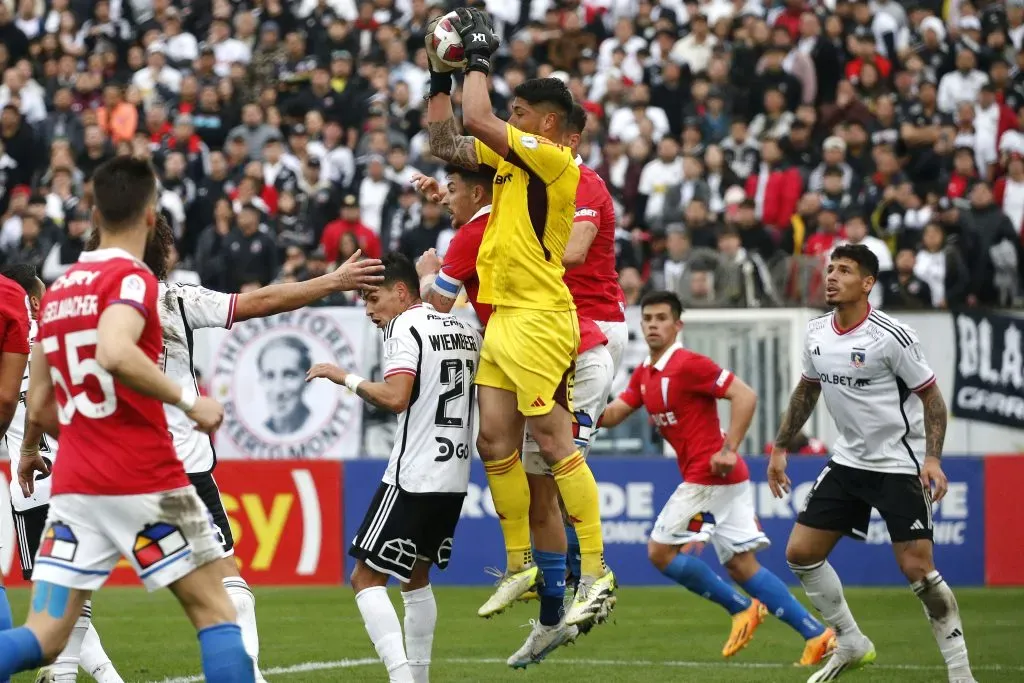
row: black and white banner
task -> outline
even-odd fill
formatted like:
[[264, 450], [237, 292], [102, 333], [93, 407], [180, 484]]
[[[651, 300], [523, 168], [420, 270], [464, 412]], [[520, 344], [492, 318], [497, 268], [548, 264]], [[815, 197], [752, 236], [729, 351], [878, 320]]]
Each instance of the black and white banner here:
[[956, 333], [956, 351], [955, 382], [952, 414], [958, 417], [1024, 429], [1024, 318], [985, 312], [958, 311], [953, 314]]

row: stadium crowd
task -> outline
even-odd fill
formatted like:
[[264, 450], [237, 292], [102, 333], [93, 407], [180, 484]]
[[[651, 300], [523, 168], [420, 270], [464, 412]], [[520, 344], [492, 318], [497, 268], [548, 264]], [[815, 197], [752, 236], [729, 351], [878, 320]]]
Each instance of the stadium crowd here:
[[[821, 305], [824, 257], [840, 242], [864, 243], [878, 255], [882, 271], [872, 302], [891, 309], [1013, 304], [1022, 298], [1024, 188], [1024, 0], [811, 0], [485, 0], [504, 41], [492, 81], [494, 103], [503, 111], [516, 84], [535, 76], [562, 77], [590, 114], [580, 156], [605, 179], [617, 203], [620, 282], [631, 304], [650, 288], [671, 288], [691, 307]], [[90, 226], [91, 172], [114, 154], [150, 156], [163, 181], [161, 206], [176, 230], [178, 265], [171, 278], [229, 292], [316, 276], [358, 249], [370, 257], [396, 249], [414, 258], [433, 246], [441, 255], [454, 232], [441, 206], [422, 201], [409, 184], [415, 171], [444, 177], [444, 166], [430, 155], [422, 120], [427, 72], [422, 33], [431, 16], [449, 9], [445, 0], [0, 0], [0, 261], [31, 261], [49, 283], [77, 259]], [[354, 303], [352, 296], [337, 295], [326, 304]]]

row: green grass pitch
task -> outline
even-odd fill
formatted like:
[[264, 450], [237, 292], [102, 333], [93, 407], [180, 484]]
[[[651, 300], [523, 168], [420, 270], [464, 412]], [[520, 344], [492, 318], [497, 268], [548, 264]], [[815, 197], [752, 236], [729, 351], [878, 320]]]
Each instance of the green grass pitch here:
[[[487, 621], [477, 618], [474, 611], [487, 595], [486, 588], [438, 588], [439, 619], [431, 675], [432, 683], [514, 683], [583, 681], [657, 683], [670, 681], [779, 683], [804, 681], [811, 671], [794, 667], [803, 643], [793, 631], [771, 617], [759, 630], [752, 644], [732, 659], [723, 661], [719, 652], [728, 633], [729, 619], [720, 608], [669, 585], [663, 588], [622, 588], [614, 620], [552, 655], [543, 663], [524, 671], [510, 671], [503, 662], [528, 634], [521, 626], [536, 614], [536, 603], [518, 605], [508, 613]], [[349, 587], [330, 588], [280, 588], [256, 590], [262, 650], [261, 661], [269, 682], [378, 681], [387, 680], [365, 633]], [[101, 590], [93, 604], [94, 618], [104, 645], [126, 682], [165, 682], [201, 681], [197, 643], [187, 621], [167, 592], [149, 596], [140, 589], [108, 589]], [[861, 627], [876, 643], [879, 663], [866, 671], [851, 674], [843, 680], [918, 683], [946, 681], [944, 667], [919, 603], [908, 589], [849, 589], [846, 594]], [[957, 593], [975, 674], [982, 683], [1024, 681], [1024, 589], [959, 589]], [[26, 614], [28, 592], [16, 589], [10, 597], [18, 621]], [[401, 616], [401, 601], [395, 588], [391, 592]], [[32, 676], [15, 677], [16, 683], [32, 682]], [[79, 681], [92, 680], [80, 672]]]

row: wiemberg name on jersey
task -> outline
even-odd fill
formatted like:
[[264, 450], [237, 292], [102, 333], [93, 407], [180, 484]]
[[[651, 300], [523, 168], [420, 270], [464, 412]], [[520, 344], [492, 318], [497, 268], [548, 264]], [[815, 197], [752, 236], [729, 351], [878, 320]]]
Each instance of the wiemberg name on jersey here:
[[43, 312], [43, 322], [48, 323], [67, 318], [83, 316], [94, 316], [98, 314], [98, 295], [77, 295], [56, 301], [49, 302]]
[[436, 334], [428, 336], [433, 351], [446, 350], [444, 351], [462, 350], [479, 351], [476, 340], [473, 335], [465, 334]]

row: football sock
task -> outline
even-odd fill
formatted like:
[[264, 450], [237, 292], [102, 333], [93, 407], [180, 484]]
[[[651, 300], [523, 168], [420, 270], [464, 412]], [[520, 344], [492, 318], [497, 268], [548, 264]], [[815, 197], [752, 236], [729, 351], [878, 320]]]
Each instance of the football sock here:
[[839, 577], [828, 561], [824, 561], [808, 566], [801, 566], [790, 563], [789, 567], [800, 580], [808, 598], [821, 615], [825, 623], [835, 630], [839, 647], [859, 647], [865, 638], [860, 630], [846, 602]]
[[96, 683], [124, 683], [112, 664], [101, 643], [95, 627], [91, 623], [85, 635], [82, 646], [80, 662], [83, 669], [92, 676]]
[[404, 619], [405, 645], [408, 662], [414, 683], [428, 683], [433, 639], [437, 618], [437, 608], [431, 585], [422, 588], [402, 593], [405, 610]]
[[541, 575], [541, 581], [538, 587], [538, 592], [540, 600], [540, 623], [545, 626], [554, 626], [560, 622], [564, 613], [565, 580], [566, 566], [566, 556], [560, 553], [536, 550], [534, 556]]
[[705, 563], [696, 557], [680, 552], [661, 572], [692, 592], [721, 606], [733, 615], [748, 609], [751, 604], [751, 600], [738, 591], [733, 585], [723, 580]]
[[574, 526], [580, 550], [582, 575], [597, 577], [603, 576], [607, 570], [604, 560], [598, 489], [596, 481], [589, 467], [578, 449], [574, 454], [550, 466], [568, 515]]
[[66, 645], [51, 667], [54, 682], [74, 682], [77, 677], [84, 640], [91, 623], [91, 601], [87, 601], [83, 607], [82, 614], [77, 620]]
[[244, 579], [238, 576], [222, 578], [223, 584], [236, 611], [238, 624], [242, 632], [243, 643], [246, 651], [253, 663], [254, 667], [258, 668], [259, 646], [259, 639], [256, 620], [254, 595]]
[[404, 647], [402, 629], [396, 612], [388, 596], [386, 587], [378, 586], [362, 590], [356, 596], [356, 601], [368, 634], [388, 672], [390, 683], [414, 683], [410, 667]]
[[770, 612], [797, 631], [805, 640], [817, 637], [824, 632], [825, 627], [806, 610], [777, 576], [763, 566], [755, 575], [741, 585], [746, 592], [762, 602]]
[[[4, 631], [13, 628], [13, 618], [5, 587], [0, 584], [0, 631]], [[0, 683], [9, 683], [8, 677], [0, 677]]]
[[202, 629], [198, 633], [203, 672], [207, 683], [255, 683], [254, 670], [249, 657], [245, 651], [239, 626], [234, 623], [224, 623]]
[[565, 528], [567, 540], [567, 564], [569, 572], [577, 581], [581, 574], [581, 560], [579, 540], [576, 534], [575, 528], [570, 524], [566, 524]]
[[971, 679], [967, 648], [957, 603], [954, 594], [938, 572], [933, 570], [922, 580], [912, 583], [911, 587], [923, 604], [935, 638], [950, 673], [960, 674], [960, 677]]
[[25, 626], [6, 630], [0, 633], [0, 681], [7, 681], [13, 674], [35, 668], [41, 665], [43, 661], [43, 655], [41, 646], [35, 634]]
[[483, 463], [487, 477], [493, 502], [503, 533], [507, 555], [507, 571], [512, 573], [520, 571], [532, 563], [529, 517], [530, 491], [526, 475], [517, 449], [509, 456], [500, 460]]

